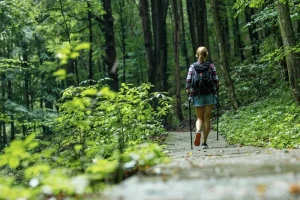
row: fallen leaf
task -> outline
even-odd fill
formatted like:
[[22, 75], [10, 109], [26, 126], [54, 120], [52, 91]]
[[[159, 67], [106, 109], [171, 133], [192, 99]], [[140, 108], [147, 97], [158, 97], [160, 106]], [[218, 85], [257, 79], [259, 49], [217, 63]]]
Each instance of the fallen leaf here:
[[268, 187], [264, 184], [258, 184], [256, 187], [257, 192], [260, 194], [264, 194], [266, 192], [267, 188]]
[[296, 184], [291, 184], [289, 190], [290, 193], [293, 194], [300, 194], [300, 185]]

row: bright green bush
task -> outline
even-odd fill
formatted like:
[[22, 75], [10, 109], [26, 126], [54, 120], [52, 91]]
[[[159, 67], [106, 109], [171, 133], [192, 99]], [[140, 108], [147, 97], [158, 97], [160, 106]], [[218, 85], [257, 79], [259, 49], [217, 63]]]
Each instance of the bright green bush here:
[[0, 174], [6, 181], [0, 181], [0, 199], [41, 199], [56, 196], [77, 198], [90, 192], [98, 191], [106, 184], [122, 180], [130, 173], [143, 170], [158, 163], [165, 162], [167, 158], [160, 146], [152, 142], [152, 137], [164, 134], [163, 119], [171, 110], [171, 99], [164, 94], [158, 93], [150, 93], [150, 84], [144, 84], [136, 88], [123, 84], [119, 92], [111, 92], [108, 87], [100, 85], [85, 87], [71, 87], [65, 90], [58, 104], [59, 114], [48, 119], [47, 126], [51, 127], [53, 133], [47, 142], [37, 138], [43, 138], [38, 133], [30, 135], [23, 140], [15, 140], [8, 146], [0, 156]]

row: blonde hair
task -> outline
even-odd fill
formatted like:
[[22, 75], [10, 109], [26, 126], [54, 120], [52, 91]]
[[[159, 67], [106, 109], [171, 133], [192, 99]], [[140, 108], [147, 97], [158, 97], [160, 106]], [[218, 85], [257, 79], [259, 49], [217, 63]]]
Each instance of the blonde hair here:
[[204, 47], [203, 46], [199, 47], [196, 51], [196, 56], [199, 61], [203, 62], [205, 61], [208, 54], [208, 50]]

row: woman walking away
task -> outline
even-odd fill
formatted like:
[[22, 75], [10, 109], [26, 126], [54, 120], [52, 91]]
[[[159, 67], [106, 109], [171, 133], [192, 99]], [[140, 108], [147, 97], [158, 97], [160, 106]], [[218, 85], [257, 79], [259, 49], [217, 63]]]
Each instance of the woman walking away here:
[[207, 140], [210, 130], [210, 122], [211, 114], [215, 104], [217, 103], [216, 92], [218, 89], [219, 82], [215, 67], [212, 63], [206, 62], [205, 63], [208, 52], [205, 47], [199, 47], [196, 52], [197, 62], [190, 65], [186, 81], [186, 91], [189, 95], [189, 99], [193, 99], [194, 104], [197, 118], [196, 125], [196, 131], [194, 143], [195, 146], [199, 146], [201, 142], [201, 129], [204, 125], [203, 132], [203, 138], [202, 149], [208, 149]]

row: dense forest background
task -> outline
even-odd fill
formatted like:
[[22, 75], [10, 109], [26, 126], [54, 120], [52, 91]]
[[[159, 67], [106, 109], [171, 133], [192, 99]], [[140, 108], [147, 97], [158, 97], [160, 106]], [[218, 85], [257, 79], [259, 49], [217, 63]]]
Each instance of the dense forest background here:
[[[17, 195], [28, 198], [37, 195], [49, 196], [56, 195], [81, 195], [89, 191], [94, 191], [100, 184], [120, 181], [133, 173], [166, 159], [162, 149], [157, 143], [164, 137], [165, 128], [176, 128], [188, 118], [188, 102], [185, 90], [185, 80], [189, 65], [195, 61], [195, 52], [198, 46], [206, 46], [209, 51], [209, 60], [215, 64], [221, 84], [219, 92], [220, 107], [222, 116], [220, 126], [221, 132], [229, 142], [280, 148], [299, 148], [300, 140], [299, 123], [300, 83], [300, 0], [294, 0], [152, 0], [0, 0], [0, 72], [1, 76], [0, 89], [0, 147], [2, 151], [0, 162], [5, 183], [1, 188], [0, 200], [10, 195], [12, 199]], [[66, 183], [58, 186], [62, 179]], [[13, 188], [21, 192], [15, 194]], [[90, 188], [82, 191], [77, 188]], [[76, 180], [81, 180], [79, 187]]]

